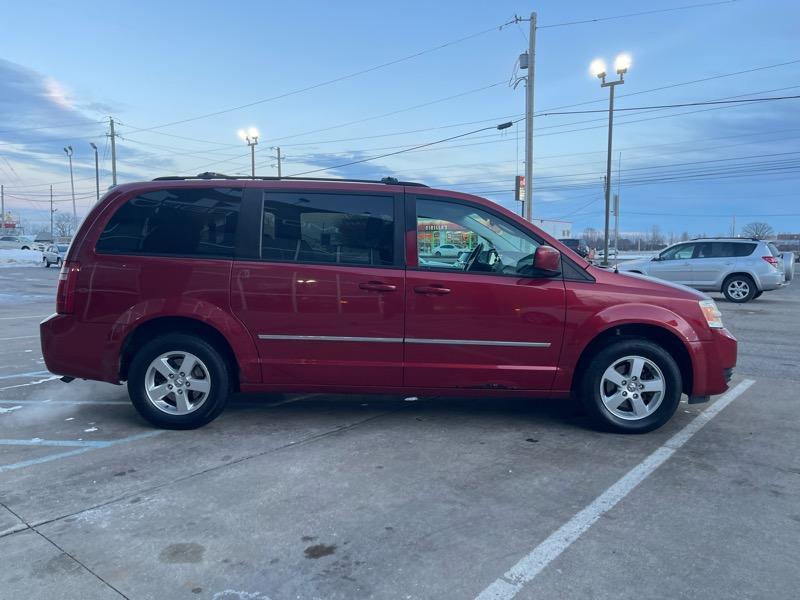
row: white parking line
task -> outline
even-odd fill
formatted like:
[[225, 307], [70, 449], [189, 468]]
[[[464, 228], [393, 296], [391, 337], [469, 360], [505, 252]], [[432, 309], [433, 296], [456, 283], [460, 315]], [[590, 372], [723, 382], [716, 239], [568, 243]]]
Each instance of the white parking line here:
[[30, 386], [33, 385], [37, 385], [58, 379], [61, 377], [57, 375], [53, 375], [43, 379], [32, 381], [27, 383], [11, 385], [10, 386], [0, 387], [0, 391]]
[[0, 338], [0, 341], [7, 341], [25, 339], [29, 339], [38, 338], [41, 336], [37, 335], [32, 335], [30, 336], [22, 336], [12, 337]]
[[602, 515], [614, 507], [698, 432], [701, 428], [756, 382], [749, 379], [745, 379], [725, 394], [631, 470], [516, 563], [511, 569], [493, 582], [477, 596], [475, 600], [510, 600], [518, 594], [526, 583], [531, 581], [554, 560], [559, 556], [597, 521]]
[[33, 372], [16, 373], [5, 375], [0, 376], [0, 380], [17, 378], [35, 376], [49, 374], [49, 371], [35, 371]]

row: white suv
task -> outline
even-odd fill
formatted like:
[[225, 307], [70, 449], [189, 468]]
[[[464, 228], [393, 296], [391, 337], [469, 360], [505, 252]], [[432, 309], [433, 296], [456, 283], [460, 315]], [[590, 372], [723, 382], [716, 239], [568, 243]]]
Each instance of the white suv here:
[[619, 271], [639, 273], [671, 281], [705, 291], [721, 291], [729, 301], [743, 303], [758, 297], [765, 291], [777, 289], [787, 282], [783, 262], [783, 257], [774, 245], [768, 242], [750, 238], [704, 238], [678, 243], [670, 246], [651, 259], [637, 260], [621, 263]]

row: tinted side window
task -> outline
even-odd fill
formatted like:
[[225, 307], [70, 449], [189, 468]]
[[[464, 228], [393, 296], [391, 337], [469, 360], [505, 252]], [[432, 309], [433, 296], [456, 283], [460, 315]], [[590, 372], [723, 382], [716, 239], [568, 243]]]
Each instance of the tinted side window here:
[[675, 246], [664, 251], [660, 256], [661, 260], [683, 260], [692, 258], [695, 246], [692, 242], [691, 244], [683, 244]]
[[280, 192], [267, 192], [264, 197], [264, 205], [261, 244], [261, 256], [263, 260], [277, 261], [382, 266], [394, 265], [394, 221], [393, 197], [372, 195]]
[[742, 257], [750, 255], [756, 247], [756, 244], [731, 242], [716, 242], [712, 243], [713, 249], [712, 257]]
[[235, 237], [242, 194], [241, 190], [224, 188], [207, 189], [176, 189], [151, 192], [133, 198], [119, 208], [107, 224], [97, 243], [97, 251], [103, 253], [141, 254], [232, 258], [234, 254]]

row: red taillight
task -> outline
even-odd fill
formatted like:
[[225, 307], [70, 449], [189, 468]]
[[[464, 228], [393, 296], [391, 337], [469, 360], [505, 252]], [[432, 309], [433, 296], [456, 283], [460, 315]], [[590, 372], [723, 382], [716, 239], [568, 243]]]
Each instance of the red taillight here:
[[762, 258], [771, 265], [776, 268], [778, 268], [779, 264], [777, 258], [771, 255], [769, 256], [763, 256]]
[[74, 298], [77, 281], [80, 270], [80, 263], [72, 261], [68, 261], [63, 264], [60, 272], [57, 293], [56, 311], [60, 314], [71, 314], [74, 310]]

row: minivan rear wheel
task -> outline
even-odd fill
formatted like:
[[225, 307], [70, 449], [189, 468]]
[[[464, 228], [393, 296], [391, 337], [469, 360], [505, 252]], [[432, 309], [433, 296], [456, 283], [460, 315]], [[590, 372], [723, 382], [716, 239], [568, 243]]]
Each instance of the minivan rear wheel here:
[[682, 391], [682, 380], [680, 370], [675, 360], [666, 350], [657, 344], [643, 338], [621, 338], [599, 352], [589, 361], [578, 390], [582, 401], [594, 423], [604, 429], [622, 433], [644, 433], [658, 428], [667, 422], [677, 410]]
[[231, 391], [231, 378], [227, 363], [214, 347], [203, 340], [191, 335], [176, 333], [156, 338], [146, 344], [135, 353], [129, 369], [128, 390], [133, 405], [146, 420], [159, 427], [170, 429], [192, 429], [205, 425], [217, 417], [224, 409]]
[[722, 292], [729, 301], [736, 303], [744, 303], [753, 299], [758, 290], [753, 279], [747, 275], [731, 275], [723, 282]]

